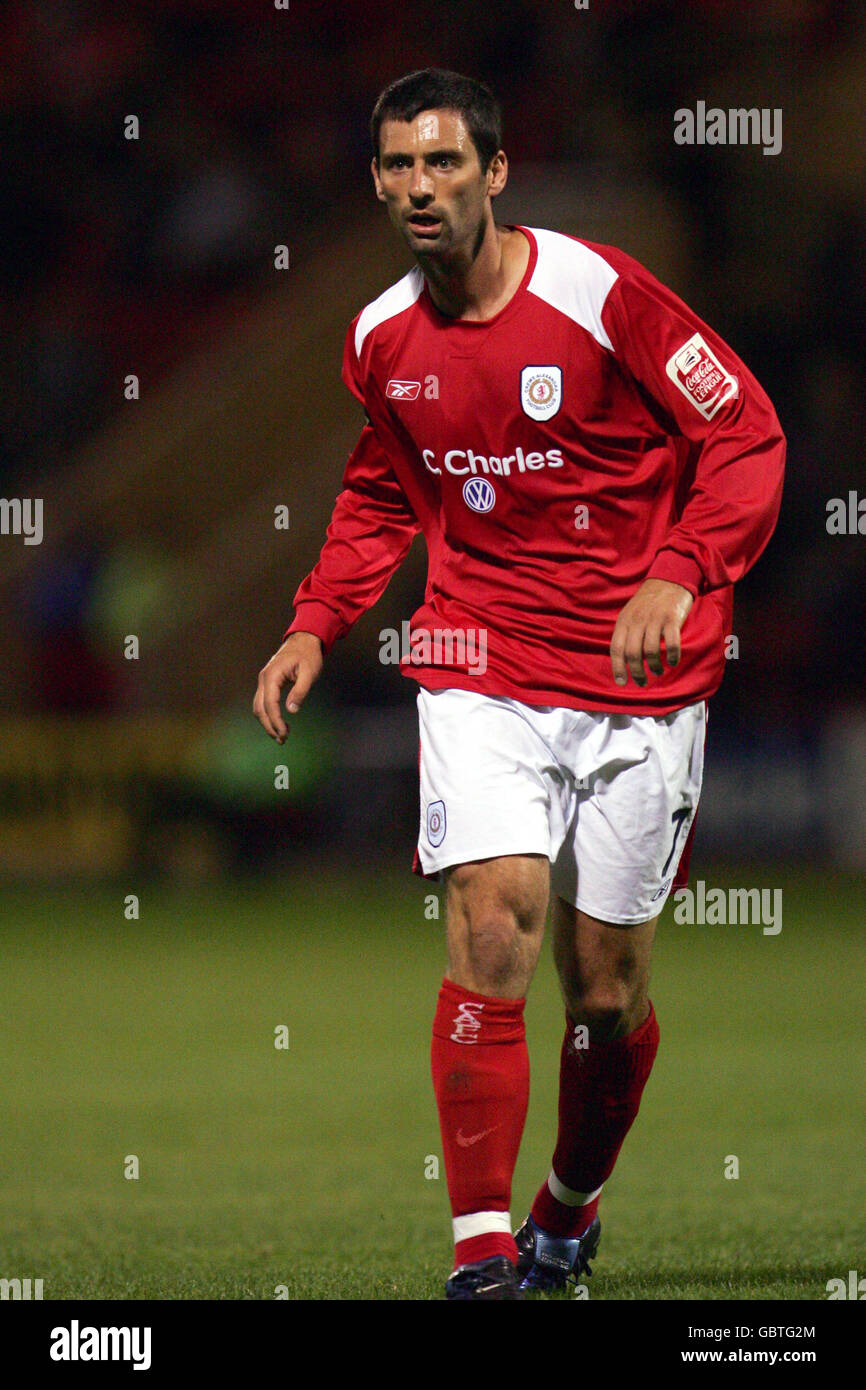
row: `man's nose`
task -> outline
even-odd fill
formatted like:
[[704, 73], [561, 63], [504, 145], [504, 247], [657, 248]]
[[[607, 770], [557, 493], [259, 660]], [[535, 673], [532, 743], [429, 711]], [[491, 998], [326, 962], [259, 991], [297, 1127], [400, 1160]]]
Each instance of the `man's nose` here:
[[433, 192], [432, 179], [424, 163], [419, 161], [413, 168], [409, 189], [409, 196], [414, 200], [429, 198]]

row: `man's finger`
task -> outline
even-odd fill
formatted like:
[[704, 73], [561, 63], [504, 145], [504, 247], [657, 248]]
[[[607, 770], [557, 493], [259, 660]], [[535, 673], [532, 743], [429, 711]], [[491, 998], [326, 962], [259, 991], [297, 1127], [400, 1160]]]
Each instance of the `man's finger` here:
[[664, 625], [663, 634], [668, 664], [673, 667], [678, 664], [681, 658], [680, 625], [675, 619], [671, 618]]
[[280, 705], [280, 695], [285, 679], [280, 677], [274, 670], [263, 677], [263, 687], [262, 704], [268, 721], [265, 726], [274, 738], [281, 743], [285, 740], [288, 731], [281, 714]]
[[647, 678], [643, 663], [644, 657], [644, 631], [643, 624], [633, 624], [626, 635], [625, 646], [625, 660], [632, 677], [637, 685], [642, 686], [646, 685]]
[[255, 697], [253, 703], [253, 714], [259, 721], [268, 734], [273, 737], [276, 736], [263, 705], [263, 683], [261, 673], [260, 676]]
[[312, 669], [308, 665], [300, 664], [295, 676], [294, 682], [286, 697], [286, 704], [290, 713], [297, 713], [312, 686], [314, 677]]
[[628, 674], [624, 656], [624, 626], [620, 618], [616, 624], [610, 647], [610, 652], [614, 679], [616, 684], [621, 686], [627, 684]]
[[648, 626], [644, 637], [643, 648], [647, 665], [652, 673], [659, 676], [664, 674], [664, 668], [661, 653], [661, 626], [658, 622], [654, 622]]

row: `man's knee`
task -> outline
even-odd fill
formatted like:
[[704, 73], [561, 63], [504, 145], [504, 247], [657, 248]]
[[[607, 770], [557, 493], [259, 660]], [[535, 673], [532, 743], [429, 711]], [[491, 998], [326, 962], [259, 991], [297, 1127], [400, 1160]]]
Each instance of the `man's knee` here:
[[612, 1041], [626, 1035], [641, 1025], [648, 1013], [648, 987], [651, 949], [658, 918], [627, 927], [597, 919], [558, 899], [554, 911], [554, 954], [563, 997], [569, 1014], [576, 1022], [587, 1027], [591, 1041]]
[[606, 992], [606, 994], [596, 994], [570, 1001], [569, 1012], [575, 1023], [586, 1024], [590, 1042], [611, 1042], [631, 1032], [631, 1018], [635, 1011], [635, 1001], [620, 992]]
[[568, 1011], [575, 1023], [585, 1025], [591, 1042], [609, 1042], [625, 1036], [639, 1026], [647, 1010], [646, 996], [642, 986], [636, 983], [630, 986], [620, 982], [616, 984], [597, 985], [582, 993], [576, 992], [566, 999]]
[[534, 959], [543, 934], [548, 899], [547, 860], [539, 856], [517, 856], [509, 858], [459, 865], [448, 871], [446, 883], [449, 938], [452, 956], [462, 969], [468, 968], [475, 981], [483, 981], [489, 992], [508, 991], [524, 978]]

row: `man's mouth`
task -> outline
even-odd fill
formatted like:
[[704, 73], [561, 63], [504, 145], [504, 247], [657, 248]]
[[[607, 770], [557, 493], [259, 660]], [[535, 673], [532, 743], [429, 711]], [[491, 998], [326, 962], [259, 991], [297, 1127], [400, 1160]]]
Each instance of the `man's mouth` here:
[[410, 215], [407, 220], [416, 235], [423, 236], [437, 235], [442, 225], [441, 219], [428, 212], [417, 212]]

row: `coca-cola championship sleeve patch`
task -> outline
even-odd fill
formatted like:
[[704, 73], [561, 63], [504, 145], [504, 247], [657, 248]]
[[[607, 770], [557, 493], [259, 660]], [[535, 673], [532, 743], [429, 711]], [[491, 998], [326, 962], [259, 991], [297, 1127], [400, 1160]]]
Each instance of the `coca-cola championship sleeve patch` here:
[[705, 419], [710, 420], [725, 402], [737, 396], [739, 389], [738, 379], [727, 371], [705, 342], [700, 333], [694, 333], [669, 359], [666, 364], [667, 375]]

